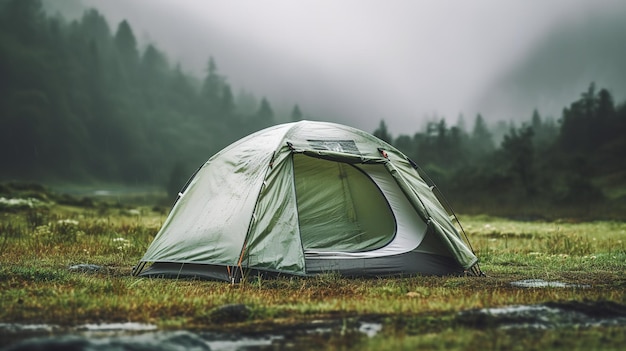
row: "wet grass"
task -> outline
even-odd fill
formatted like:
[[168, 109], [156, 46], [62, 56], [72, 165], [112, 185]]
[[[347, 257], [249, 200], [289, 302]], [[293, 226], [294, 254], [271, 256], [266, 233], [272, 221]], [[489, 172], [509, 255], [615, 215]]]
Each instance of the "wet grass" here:
[[[164, 213], [147, 208], [86, 208], [53, 205], [0, 213], [0, 322], [47, 323], [66, 325], [105, 322], [137, 322], [152, 323], [166, 329], [196, 329], [261, 331], [288, 328], [319, 319], [336, 319], [367, 318], [383, 322], [386, 328], [374, 338], [333, 335], [321, 341], [327, 348], [384, 350], [421, 349], [619, 349], [625, 344], [624, 327], [550, 330], [506, 330], [495, 328], [476, 328], [458, 324], [455, 317], [459, 311], [480, 308], [561, 301], [608, 301], [626, 305], [626, 223], [617, 221], [585, 222], [562, 221], [544, 222], [520, 222], [484, 216], [467, 216], [460, 218], [488, 277], [405, 277], [370, 279], [347, 279], [331, 274], [308, 278], [286, 277], [269, 280], [250, 278], [238, 285], [209, 281], [138, 278], [130, 276], [131, 269], [141, 257], [165, 218]], [[538, 279], [588, 285], [589, 288], [552, 288], [530, 289], [512, 287], [509, 282], [523, 279]], [[244, 320], [225, 322], [214, 316], [215, 309], [228, 304], [244, 304], [251, 310]], [[67, 267], [76, 264], [98, 264], [104, 269], [96, 273], [70, 272]]]

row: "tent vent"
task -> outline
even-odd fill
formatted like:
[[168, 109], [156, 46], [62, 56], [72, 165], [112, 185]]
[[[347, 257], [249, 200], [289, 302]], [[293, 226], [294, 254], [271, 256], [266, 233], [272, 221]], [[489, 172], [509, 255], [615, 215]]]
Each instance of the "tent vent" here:
[[354, 141], [355, 140], [307, 140], [313, 150], [324, 150], [338, 152], [348, 153], [357, 155], [361, 155], [361, 154]]

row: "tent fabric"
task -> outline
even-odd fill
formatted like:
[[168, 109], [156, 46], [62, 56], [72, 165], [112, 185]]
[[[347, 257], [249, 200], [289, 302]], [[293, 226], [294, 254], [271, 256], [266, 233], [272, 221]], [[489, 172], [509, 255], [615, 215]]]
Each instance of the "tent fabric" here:
[[[297, 206], [300, 218], [299, 225], [304, 250], [340, 250], [348, 252], [365, 251], [381, 247], [391, 241], [395, 232], [395, 218], [380, 189], [369, 179], [368, 175], [352, 165], [304, 156], [296, 155], [294, 161]], [[316, 177], [328, 179], [324, 182], [310, 181]]]
[[142, 268], [147, 263], [153, 263], [146, 271], [138, 270], [142, 275], [175, 274], [202, 276], [214, 279], [233, 278], [235, 272], [250, 271], [308, 275], [334, 270], [351, 275], [421, 274], [452, 274], [468, 270], [477, 263], [477, 258], [452, 222], [448, 213], [409, 159], [394, 147], [363, 131], [334, 123], [302, 121], [267, 128], [235, 142], [209, 159], [198, 171], [183, 190], [169, 215], [140, 262]]

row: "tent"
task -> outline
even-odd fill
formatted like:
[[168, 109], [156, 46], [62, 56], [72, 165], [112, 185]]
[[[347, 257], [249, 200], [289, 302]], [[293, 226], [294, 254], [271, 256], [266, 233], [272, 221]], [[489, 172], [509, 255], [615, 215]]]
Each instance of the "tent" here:
[[141, 260], [133, 270], [133, 275], [150, 276], [188, 276], [229, 281], [237, 281], [248, 274], [288, 274], [305, 276], [331, 272], [352, 276], [480, 274], [475, 256], [460, 229], [460, 225], [439, 200], [415, 163], [394, 147], [370, 134], [348, 126], [324, 122], [301, 121], [278, 125], [257, 132], [235, 142], [210, 158], [191, 178], [180, 193], [169, 215]]

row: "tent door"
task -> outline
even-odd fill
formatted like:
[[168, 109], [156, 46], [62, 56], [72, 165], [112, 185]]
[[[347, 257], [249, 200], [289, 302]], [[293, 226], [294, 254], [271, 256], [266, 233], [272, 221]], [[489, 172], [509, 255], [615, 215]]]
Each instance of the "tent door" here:
[[294, 153], [294, 177], [301, 238], [304, 250], [358, 252], [373, 250], [384, 246], [392, 240], [395, 234], [396, 226], [394, 215], [383, 193], [372, 179], [363, 171], [351, 164], [326, 160]]

